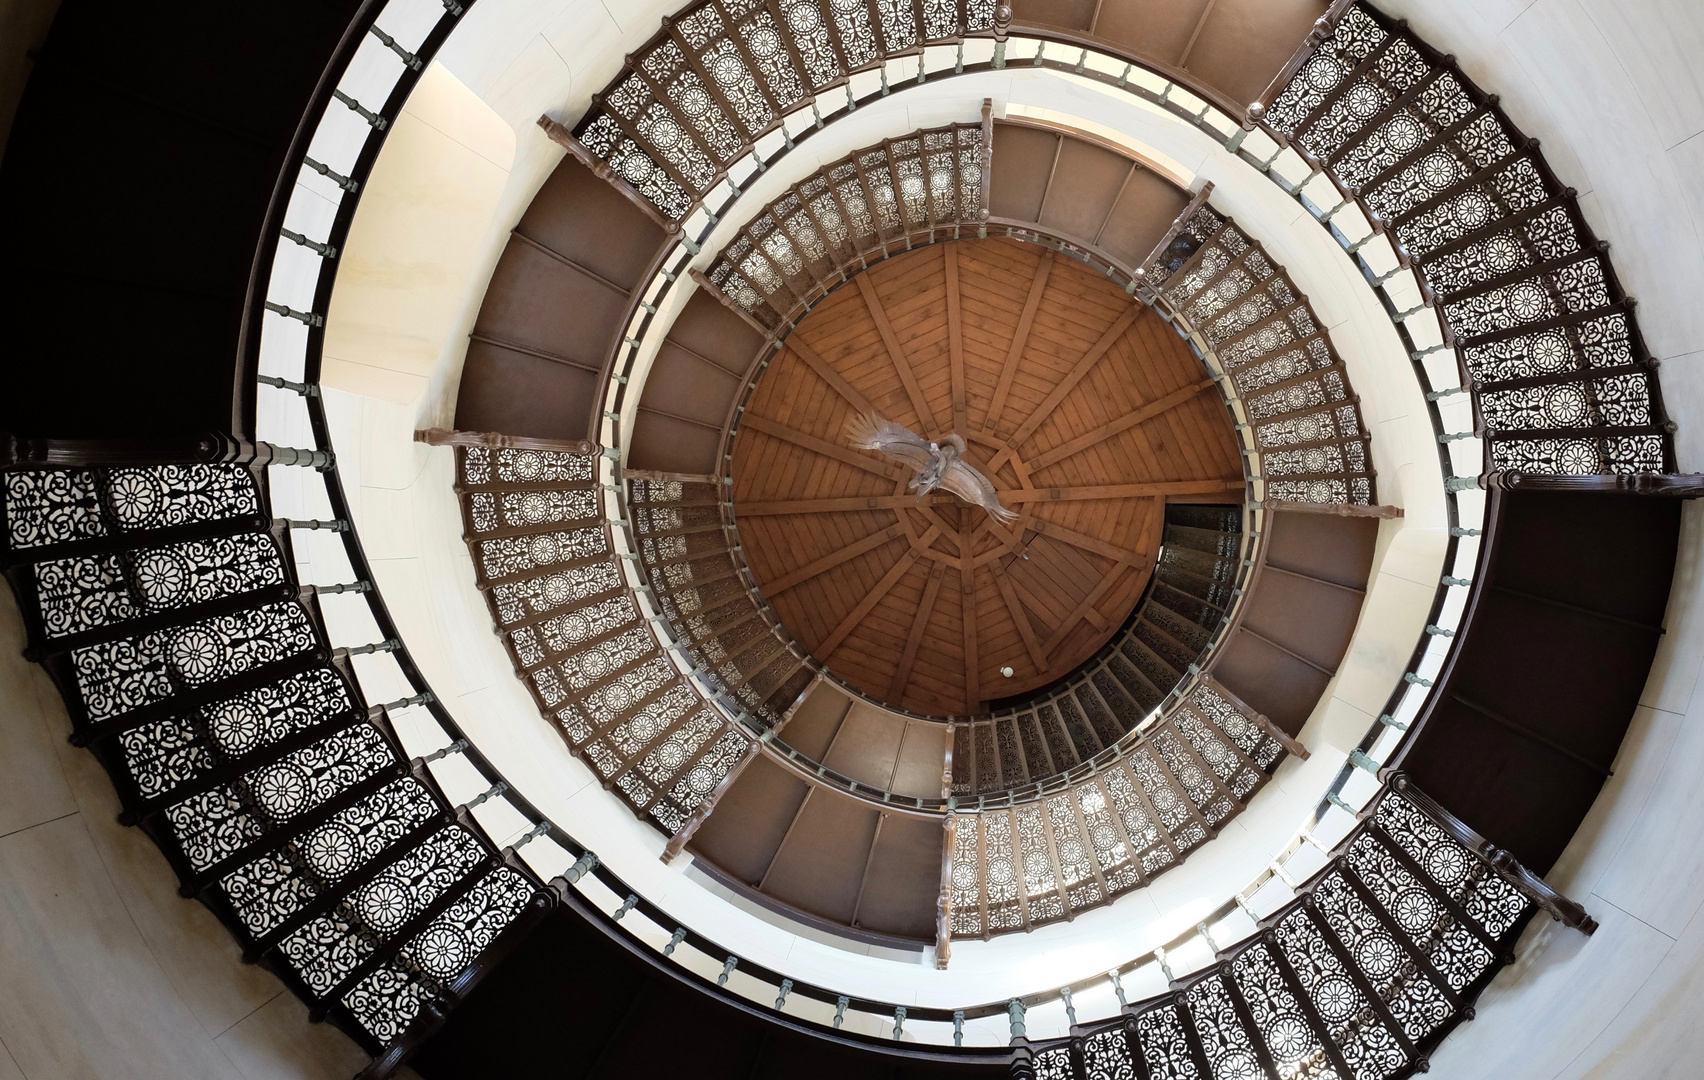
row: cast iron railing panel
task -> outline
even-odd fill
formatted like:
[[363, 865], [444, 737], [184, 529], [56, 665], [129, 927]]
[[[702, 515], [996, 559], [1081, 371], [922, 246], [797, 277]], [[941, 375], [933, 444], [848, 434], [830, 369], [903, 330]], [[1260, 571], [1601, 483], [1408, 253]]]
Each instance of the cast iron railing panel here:
[[1510, 959], [1509, 948], [1540, 904], [1453, 831], [1427, 813], [1423, 796], [1412, 802], [1405, 790], [1386, 788], [1322, 870], [1299, 889], [1299, 897], [1265, 919], [1257, 935], [1220, 953], [1215, 963], [1174, 983], [1171, 994], [1127, 1006], [1118, 1018], [1074, 1027], [1072, 1037], [1036, 1046], [1032, 1061], [1019, 1054], [1013, 1075], [1079, 1080], [1147, 1077], [1201, 1080], [1271, 1080], [1299, 1076], [1353, 1080], [1387, 1080], [1425, 1069], [1427, 1054], [1464, 1015], [1501, 965]]
[[672, 220], [681, 220], [723, 176], [727, 166], [795, 109], [814, 106], [817, 93], [892, 55], [916, 51], [928, 42], [954, 42], [966, 33], [993, 29], [995, 0], [715, 0], [691, 5], [665, 21], [662, 31], [629, 57], [627, 66], [576, 125], [575, 135], [588, 150]]
[[815, 677], [814, 667], [766, 622], [731, 557], [714, 483], [632, 479], [628, 480], [628, 507], [641, 558], [651, 589], [692, 664], [702, 671], [711, 694], [734, 703], [767, 728], [777, 729]]
[[1167, 301], [1203, 333], [1237, 388], [1259, 447], [1266, 499], [1321, 504], [1372, 504], [1375, 500], [1369, 438], [1341, 361], [1307, 300], [1282, 268], [1232, 220], [1203, 206], [1182, 235], [1199, 241], [1195, 251], [1181, 264], [1150, 266], [1150, 278]]
[[1633, 300], [1624, 294], [1601, 244], [1581, 215], [1575, 192], [1558, 181], [1537, 146], [1511, 123], [1495, 96], [1486, 94], [1401, 24], [1359, 4], [1350, 8], [1267, 111], [1267, 122], [1354, 194], [1423, 284], [1426, 305], [1438, 307], [1475, 398], [1477, 432], [1487, 440], [1488, 469], [1545, 475], [1674, 471], [1653, 365], [1633, 319]]
[[1122, 755], [1060, 791], [1007, 808], [972, 810], [969, 797], [950, 818], [948, 906], [953, 937], [981, 937], [1030, 929], [1100, 905], [1151, 882], [1213, 836], [1266, 783], [1286, 752], [1268, 722], [1205, 676], [1179, 706], [1141, 731], [1139, 740]]
[[265, 460], [135, 467], [21, 468], [5, 473], [5, 565], [30, 635], [30, 655], [42, 663], [64, 694], [77, 742], [90, 748], [110, 771], [129, 821], [153, 836], [180, 876], [185, 895], [198, 895], [233, 930], [249, 956], [266, 964], [316, 1010], [331, 1015], [370, 1049], [390, 1045], [476, 963], [481, 953], [529, 908], [550, 903], [541, 882], [503, 860], [478, 829], [462, 822], [420, 764], [409, 765], [390, 726], [388, 712], [424, 698], [368, 708], [343, 651], [330, 648], [314, 588], [297, 586], [286, 522], [269, 517]]
[[562, 451], [458, 447], [458, 481], [467, 539], [480, 586], [513, 664], [542, 713], [568, 744], [636, 814], [672, 836], [744, 755], [749, 740], [709, 706], [664, 649], [621, 570], [621, 557], [612, 550], [595, 479], [596, 456]]
[[830, 289], [866, 267], [870, 259], [886, 257], [892, 244], [909, 245], [942, 232], [954, 238], [986, 221], [986, 182], [990, 127], [966, 124], [921, 130], [853, 152], [805, 178], [767, 206], [733, 239], [710, 265], [706, 276], [715, 286], [769, 333], [782, 333]]

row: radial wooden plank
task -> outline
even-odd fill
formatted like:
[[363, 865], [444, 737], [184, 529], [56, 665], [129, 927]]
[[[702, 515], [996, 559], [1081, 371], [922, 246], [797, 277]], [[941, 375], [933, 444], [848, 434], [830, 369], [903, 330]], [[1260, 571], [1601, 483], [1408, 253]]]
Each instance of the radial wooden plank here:
[[[807, 315], [754, 389], [734, 444], [732, 496], [748, 563], [776, 613], [799, 641], [854, 687], [908, 709], [937, 715], [970, 713], [984, 696], [1020, 694], [1067, 674], [1104, 644], [1140, 599], [1151, 572], [1165, 497], [1241, 490], [1241, 465], [1228, 417], [1192, 353], [1165, 323], [1099, 274], [1030, 245], [1001, 239], [937, 245], [881, 261]], [[982, 511], [940, 490], [921, 501], [905, 490], [910, 471], [845, 443], [845, 421], [866, 407], [907, 423], [924, 415], [967, 436], [967, 460], [987, 470], [1004, 504], [1022, 515], [1011, 528], [995, 526]], [[982, 424], [1000, 394], [1003, 430], [1025, 434], [1021, 445]]]

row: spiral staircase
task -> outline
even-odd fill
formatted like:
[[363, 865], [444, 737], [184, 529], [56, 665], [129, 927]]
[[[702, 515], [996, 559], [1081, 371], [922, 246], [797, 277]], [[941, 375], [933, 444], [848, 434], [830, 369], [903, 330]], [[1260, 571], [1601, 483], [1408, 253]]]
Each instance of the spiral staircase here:
[[[1464, 540], [1478, 540], [1471, 579], [1448, 577], [1392, 700], [1301, 833], [1316, 855], [1275, 906], [1237, 893], [1250, 930], [1220, 947], [1206, 918], [1188, 937], [1199, 963], [1175, 975], [1176, 942], [1069, 985], [954, 1008], [848, 993], [754, 963], [631, 885], [518, 791], [436, 697], [381, 595], [340, 480], [319, 375], [326, 313], [362, 186], [421, 71], [468, 14], [464, 3], [393, 0], [269, 18], [221, 11], [208, 65], [145, 64], [178, 53], [205, 13], [60, 13], [13, 131], [0, 187], [8, 246], [37, 262], [1, 299], [27, 353], [48, 356], [91, 292], [104, 316], [77, 320], [74, 366], [29, 365], [10, 399], [1, 556], [38, 662], [136, 825], [255, 962], [372, 1056], [367, 1076], [663, 1073], [1176, 1078], [1404, 1077], [1423, 1070], [1542, 915], [1590, 935], [1593, 917], [1544, 882], [1606, 782], [1662, 635], [1684, 499], [1704, 488], [1678, 468], [1654, 365], [1606, 252], [1537, 147], [1450, 59], [1368, 5], [1246, 2], [1164, 5], [710, 0], [669, 18], [575, 124], [540, 123], [568, 152], [510, 232], [470, 336], [452, 430], [418, 436], [453, 449], [460, 525], [498, 640], [541, 717], [617, 801], [739, 903], [843, 939], [950, 959], [952, 947], [1086, 917], [1212, 850], [1218, 833], [1310, 754], [1302, 730], [1342, 668], [1368, 597], [1382, 520], [1375, 439], [1326, 322], [1255, 220], [1102, 136], [1014, 116], [892, 132], [733, 212], [791, 150], [907, 87], [1021, 66], [1099, 82], [1193, 126], [1280, 189], [1349, 256], [1402, 339], [1436, 427], [1445, 492], [1485, 494], [1481, 529], [1450, 519], [1449, 568]], [[844, 411], [877, 407], [935, 434], [977, 419], [1025, 510], [1013, 537], [938, 530], [886, 472], [830, 439]], [[136, 184], [119, 194], [62, 181], [90, 153], [68, 121], [121, 84], [156, 135], [123, 134]], [[785, 494], [849, 523], [821, 550], [763, 538], [778, 499], [756, 484], [784, 445], [822, 485]], [[1055, 359], [1056, 381], [1025, 389], [1040, 309], [1075, 281], [1106, 315]], [[1197, 475], [1068, 476], [1074, 455], [1138, 443], [1200, 447]], [[1003, 339], [978, 342], [966, 290], [979, 250], [998, 251], [1020, 307]], [[873, 682], [836, 652], [887, 605], [916, 616]], [[301, 450], [257, 439], [258, 395], [281, 394], [303, 411], [314, 442]], [[140, 218], [173, 238], [142, 267], [88, 255]], [[339, 201], [322, 233], [287, 226], [291, 188], [311, 171]], [[943, 286], [932, 353], [896, 297], [939, 264]], [[295, 546], [307, 534], [339, 546], [348, 580], [308, 582]], [[1049, 608], [1006, 554], [1079, 577], [1079, 593]], [[1104, 372], [1156, 372], [1175, 360], [1191, 372], [1114, 401]], [[279, 513], [302, 476], [322, 482], [329, 521]], [[1078, 1024], [1072, 996], [1111, 981], [1118, 1014]], [[1069, 1032], [1030, 1039], [1026, 1011], [1062, 1002]], [[962, 709], [903, 691], [951, 669]], [[860, 321], [880, 374], [830, 331]], [[1103, 523], [1053, 507], [1141, 500]], [[324, 598], [362, 604], [363, 641]], [[965, 1043], [965, 1023], [991, 1023], [1010, 1039]], [[1444, 409], [1466, 403], [1472, 430], [1446, 434]], [[1484, 446], [1479, 468], [1458, 467], [1464, 434]], [[276, 367], [280, 340], [297, 343], [298, 367]], [[1139, 970], [1162, 992], [1126, 995]], [[336, 145], [327, 116], [360, 134]]]

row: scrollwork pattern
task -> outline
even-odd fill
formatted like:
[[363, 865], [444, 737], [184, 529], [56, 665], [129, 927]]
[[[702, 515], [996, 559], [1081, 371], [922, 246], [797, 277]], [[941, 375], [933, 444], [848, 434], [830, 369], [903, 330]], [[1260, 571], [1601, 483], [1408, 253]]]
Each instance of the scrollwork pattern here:
[[209, 618], [181, 626], [73, 650], [72, 660], [84, 708], [90, 720], [99, 721], [157, 702], [188, 688], [223, 679], [313, 649], [317, 641], [306, 612], [298, 602], [283, 602]]
[[[1645, 358], [1603, 249], [1592, 241], [1572, 191], [1559, 186], [1532, 143], [1510, 126], [1493, 99], [1471, 88], [1453, 71], [1421, 65], [1428, 81], [1399, 105], [1400, 89], [1413, 78], [1392, 56], [1415, 54], [1410, 31], [1352, 6], [1330, 40], [1303, 67], [1268, 110], [1268, 119], [1357, 190], [1368, 210], [1381, 217], [1433, 296], [1472, 378], [1488, 384], [1519, 379], [1543, 379], [1526, 386], [1477, 389], [1488, 428], [1494, 433], [1609, 428], [1643, 429], [1591, 437], [1494, 438], [1488, 453], [1490, 468], [1544, 475], [1663, 472], [1671, 456], [1650, 381], [1642, 376], [1606, 385], [1582, 377], [1589, 368], [1643, 365]], [[1387, 41], [1380, 63], [1362, 69], [1352, 56], [1352, 41]], [[1345, 105], [1360, 100], [1373, 107], [1363, 121], [1346, 120]], [[1309, 485], [1314, 500], [1339, 497], [1339, 485]], [[1308, 119], [1322, 108], [1327, 114], [1316, 124]]]

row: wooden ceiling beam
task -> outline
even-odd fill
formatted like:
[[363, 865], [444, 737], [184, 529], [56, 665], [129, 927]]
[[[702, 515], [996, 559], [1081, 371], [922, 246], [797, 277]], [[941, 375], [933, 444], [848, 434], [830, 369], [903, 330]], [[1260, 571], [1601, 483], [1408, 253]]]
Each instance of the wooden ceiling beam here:
[[[837, 513], [882, 510], [894, 511], [919, 506], [916, 495], [901, 495], [865, 496], [800, 500], [784, 500], [735, 504], [736, 514], [742, 516], [761, 516], [812, 513]], [[931, 494], [924, 498], [923, 505], [948, 505], [954, 501], [954, 496], [947, 494]]]
[[1130, 550], [1051, 522], [1037, 519], [1031, 527], [1054, 539], [1062, 541], [1080, 549], [1118, 562], [1139, 565], [1151, 558], [1151, 553]]
[[1105, 619], [1090, 619], [1091, 614], [1098, 617], [1097, 604], [1113, 586], [1120, 581], [1131, 568], [1129, 563], [1120, 563], [1107, 573], [1091, 592], [1080, 602], [1078, 606], [1041, 645], [1042, 652], [1049, 657], [1056, 651], [1065, 639], [1078, 624], [1086, 621], [1100, 629], [1105, 629]]
[[1130, 328], [1139, 314], [1145, 309], [1133, 301], [1043, 400], [1012, 436], [1010, 443], [1015, 446], [1025, 442], [1108, 351]]
[[901, 659], [890, 684], [887, 700], [897, 703], [901, 702], [904, 690], [909, 680], [916, 657], [944, 579], [946, 567], [943, 562], [935, 561], [931, 567], [922, 597], [904, 648]]
[[[918, 558], [914, 549], [907, 549], [877, 583], [849, 613], [813, 653], [819, 660], [826, 661], [833, 652], [905, 574]], [[938, 530], [932, 527], [923, 534], [922, 545], [926, 546], [936, 538]]]
[[1083, 451], [1134, 427], [1157, 417], [1190, 401], [1198, 394], [1214, 385], [1213, 379], [1208, 378], [1175, 391], [1120, 417], [1027, 462], [1030, 470], [1039, 470]]
[[1244, 486], [1242, 479], [1232, 480], [1211, 479], [1207, 480], [1172, 481], [1118, 485], [1080, 486], [1001, 491], [1001, 499], [1007, 503], [1073, 501], [1105, 499], [1143, 498], [1155, 496], [1205, 494], [1241, 490]]
[[1013, 620], [1038, 675], [1045, 673], [1048, 667], [1048, 657], [1036, 636], [1033, 626], [1016, 593], [1009, 575], [994, 570], [993, 575], [998, 589]]
[[742, 421], [741, 426], [788, 442], [820, 455], [825, 456], [890, 480], [908, 479], [912, 473], [901, 467], [885, 464], [881, 459], [813, 436], [749, 412]]
[[1054, 253], [1048, 249], [1042, 255], [1003, 366], [988, 413], [981, 426], [990, 431], [996, 430], [1029, 335], [1053, 265]]
[[963, 340], [963, 321], [958, 262], [958, 244], [943, 244], [945, 276], [953, 431], [962, 433], [968, 426], [967, 409], [967, 386]]
[[759, 588], [767, 597], [773, 597], [845, 563], [872, 551], [901, 536], [904, 526], [897, 522], [887, 528], [792, 571], [771, 583], [760, 584]]
[[877, 413], [875, 406], [857, 390], [815, 350], [795, 334], [786, 340], [785, 347], [800, 359], [842, 397], [861, 413]]
[[925, 398], [914, 371], [898, 340], [890, 321], [870, 279], [870, 274], [860, 274], [855, 279], [871, 316], [925, 434], [938, 431], [936, 420]]
[[1098, 630], [1106, 630], [1106, 620], [1099, 615], [1097, 604], [1130, 569], [1142, 569], [1153, 559], [1163, 539], [1164, 522], [1164, 496], [1153, 498], [1148, 509], [1142, 549], [1136, 553], [1139, 557], [1138, 561], [1122, 560], [1103, 576], [1095, 587], [1042, 645], [1043, 650], [1050, 658], [1079, 622], [1086, 621]]

